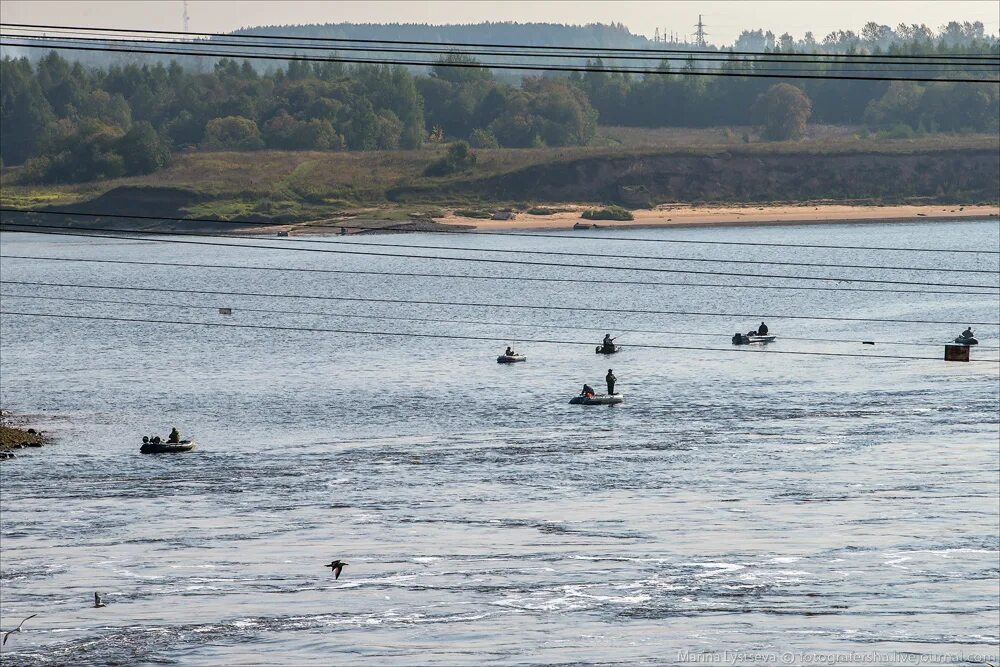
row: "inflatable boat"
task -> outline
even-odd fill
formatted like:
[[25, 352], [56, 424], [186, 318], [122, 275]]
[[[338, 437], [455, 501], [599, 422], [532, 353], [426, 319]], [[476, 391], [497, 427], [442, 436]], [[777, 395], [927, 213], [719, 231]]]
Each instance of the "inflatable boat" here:
[[624, 402], [624, 396], [620, 393], [612, 394], [597, 394], [591, 397], [582, 396], [582, 395], [573, 397], [569, 402], [570, 404], [581, 405], [610, 405], [619, 404]]
[[954, 339], [954, 343], [958, 344], [967, 345], [978, 345], [978, 340], [973, 337], [964, 337], [960, 336]]
[[768, 343], [772, 342], [776, 339], [776, 335], [767, 335], [763, 336], [757, 335], [735, 334], [732, 339], [733, 344], [738, 345], [756, 343]]
[[139, 452], [146, 454], [161, 453], [177, 453], [190, 451], [195, 448], [195, 442], [191, 440], [182, 440], [178, 442], [168, 442], [164, 441], [156, 442], [151, 441], [143, 442]]
[[605, 354], [607, 355], [616, 353], [622, 350], [622, 346], [613, 344], [613, 345], [607, 347], [602, 345], [597, 346], [595, 350], [596, 354]]
[[518, 362], [522, 362], [526, 361], [526, 355], [520, 354], [508, 355], [504, 354], [497, 357], [497, 363], [504, 364], [509, 364]]

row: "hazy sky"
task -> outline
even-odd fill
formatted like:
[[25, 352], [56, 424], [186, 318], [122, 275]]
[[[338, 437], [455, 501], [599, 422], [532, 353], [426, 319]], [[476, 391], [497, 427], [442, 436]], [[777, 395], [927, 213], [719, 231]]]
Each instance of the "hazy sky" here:
[[[925, 23], [933, 29], [950, 20], [984, 22], [988, 33], [996, 33], [1000, 27], [1000, 4], [996, 0], [978, 1], [731, 1], [727, 0], [687, 1], [580, 0], [526, 1], [473, 1], [231, 0], [188, 0], [191, 31], [226, 32], [240, 27], [260, 25], [340, 22], [368, 22], [469, 23], [485, 21], [552, 22], [568, 23], [623, 22], [634, 33], [652, 36], [655, 27], [688, 36], [701, 13], [712, 44], [732, 44], [741, 29], [763, 28], [799, 37], [810, 29], [818, 39], [837, 28], [857, 31], [869, 20], [894, 26], [900, 23]], [[182, 26], [183, 0], [0, 0], [0, 18], [8, 22], [180, 30]]]

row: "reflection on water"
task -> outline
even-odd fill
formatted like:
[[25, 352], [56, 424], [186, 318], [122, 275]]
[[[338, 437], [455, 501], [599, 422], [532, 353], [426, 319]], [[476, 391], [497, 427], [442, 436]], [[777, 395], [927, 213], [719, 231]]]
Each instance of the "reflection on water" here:
[[[775, 355], [784, 350], [941, 357], [940, 345], [965, 327], [770, 319], [772, 334], [826, 340], [779, 342], [767, 349], [732, 352], [727, 338], [758, 323], [717, 318], [432, 306], [84, 290], [5, 285], [4, 293], [167, 302], [159, 307], [3, 298], [3, 310], [136, 318], [140, 323], [6, 317], [0, 322], [3, 407], [37, 415], [61, 442], [0, 466], [2, 626], [38, 613], [4, 648], [4, 664], [124, 663], [267, 664], [671, 663], [683, 652], [910, 652], [958, 663], [958, 656], [995, 654], [998, 640], [998, 370], [994, 364]], [[582, 276], [579, 283], [528, 283], [66, 263], [3, 259], [3, 280], [574, 306], [996, 322], [996, 297], [753, 290], [606, 284], [581, 269], [531, 268], [530, 276]], [[299, 267], [517, 275], [518, 267], [3, 234], [3, 253]], [[446, 245], [996, 269], [996, 256], [630, 244], [572, 240], [427, 235], [378, 239]], [[621, 235], [879, 245], [998, 247], [997, 222], [870, 225], [625, 232]], [[586, 346], [518, 344], [530, 361], [509, 368], [495, 363], [496, 354], [517, 337], [597, 341], [603, 333], [580, 328], [689, 331], [700, 335], [621, 334], [625, 352], [607, 359]], [[498, 337], [497, 343], [157, 325], [162, 319]], [[590, 409], [566, 404], [582, 383], [599, 384], [611, 364], [628, 399], [622, 407]], [[139, 456], [139, 438], [175, 426], [200, 443], [197, 451], [176, 457]], [[523, 323], [519, 327], [244, 312], [240, 307]], [[954, 283], [956, 274], [853, 270], [856, 276]], [[998, 329], [979, 327], [974, 358], [997, 358]], [[720, 352], [629, 348], [629, 342], [721, 348]], [[861, 339], [933, 343], [934, 347], [860, 346]], [[322, 566], [333, 557], [350, 562], [338, 581]], [[679, 266], [675, 261], [619, 260], [624, 266]], [[837, 275], [839, 269], [789, 269], [788, 275]], [[179, 304], [232, 307], [229, 318]], [[605, 277], [648, 280], [650, 275], [620, 269]], [[91, 609], [94, 590], [104, 593], [109, 607]]]

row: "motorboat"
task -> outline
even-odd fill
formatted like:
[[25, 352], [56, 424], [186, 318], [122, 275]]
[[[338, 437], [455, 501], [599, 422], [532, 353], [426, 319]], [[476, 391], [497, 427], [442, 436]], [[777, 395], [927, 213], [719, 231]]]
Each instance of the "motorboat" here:
[[615, 393], [613, 394], [596, 394], [592, 396], [587, 396], [579, 395], [572, 398], [568, 403], [576, 405], [612, 405], [624, 403], [624, 397], [622, 393]]
[[161, 441], [157, 438], [150, 440], [144, 437], [144, 441], [140, 449], [140, 453], [148, 454], [159, 453], [177, 453], [190, 451], [194, 449], [197, 444], [191, 440], [183, 440], [176, 442]]
[[497, 357], [497, 363], [502, 364], [509, 364], [526, 361], [527, 358], [526, 355], [520, 354], [513, 354], [511, 355], [503, 354]]

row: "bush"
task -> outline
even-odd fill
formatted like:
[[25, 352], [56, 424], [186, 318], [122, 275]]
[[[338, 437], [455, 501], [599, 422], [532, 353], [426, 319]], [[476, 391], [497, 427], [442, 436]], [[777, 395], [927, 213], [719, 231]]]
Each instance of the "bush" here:
[[458, 209], [453, 212], [457, 216], [471, 218], [486, 219], [490, 219], [492, 215], [490, 211], [479, 209]]
[[526, 210], [526, 213], [530, 215], [550, 215], [561, 212], [565, 211], [566, 209], [553, 208], [543, 207], [531, 207]]
[[469, 144], [462, 140], [451, 145], [444, 157], [432, 163], [425, 169], [424, 174], [430, 176], [442, 176], [466, 170], [474, 166], [477, 161], [477, 156], [470, 148]]
[[599, 209], [589, 209], [584, 211], [580, 217], [590, 220], [608, 220], [627, 221], [634, 220], [633, 213], [619, 206], [614, 205]]
[[487, 129], [477, 128], [470, 134], [470, 143], [472, 147], [483, 149], [495, 149], [500, 147], [497, 139], [491, 131]]

